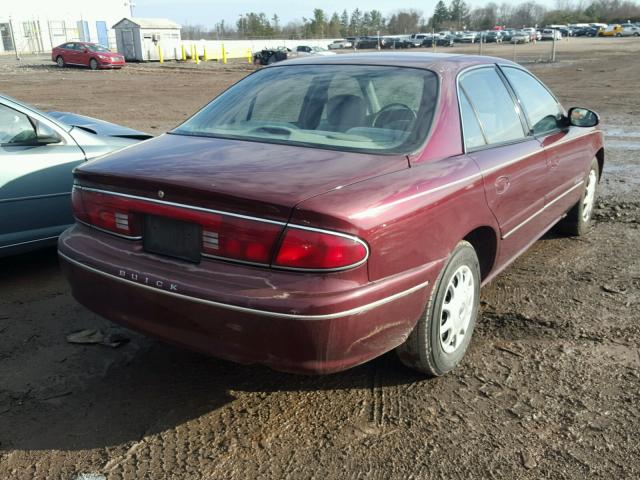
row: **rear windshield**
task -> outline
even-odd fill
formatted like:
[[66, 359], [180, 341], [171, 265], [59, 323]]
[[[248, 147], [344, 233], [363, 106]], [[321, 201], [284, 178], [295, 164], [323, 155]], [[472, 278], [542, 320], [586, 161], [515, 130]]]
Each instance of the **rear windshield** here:
[[430, 127], [437, 99], [438, 82], [435, 74], [428, 70], [399, 67], [352, 65], [291, 65], [266, 68], [247, 77], [215, 99], [183, 124], [170, 133], [188, 135], [217, 137], [352, 151], [405, 154], [416, 150], [425, 139]]

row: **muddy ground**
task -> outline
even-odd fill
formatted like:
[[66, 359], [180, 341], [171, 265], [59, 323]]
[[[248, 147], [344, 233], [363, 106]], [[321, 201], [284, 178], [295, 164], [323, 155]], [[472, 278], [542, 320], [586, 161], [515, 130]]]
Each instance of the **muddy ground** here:
[[[460, 368], [442, 378], [428, 381], [402, 367], [392, 353], [347, 372], [323, 377], [306, 377], [281, 374], [259, 366], [241, 366], [187, 352], [111, 325], [76, 304], [61, 276], [54, 249], [0, 261], [0, 478], [74, 478], [88, 472], [112, 478], [505, 478], [640, 478], [640, 39], [576, 40], [559, 46], [560, 63], [527, 65], [556, 92], [566, 106], [583, 105], [600, 111], [608, 147], [594, 231], [580, 239], [547, 235], [482, 291], [482, 314], [470, 349]], [[182, 66], [132, 65], [122, 71], [93, 72], [77, 69], [59, 70], [30, 61], [18, 68], [5, 58], [0, 61], [0, 91], [43, 108], [75, 111], [156, 133], [172, 127], [222, 89], [247, 73], [248, 65]], [[66, 334], [89, 327], [126, 335], [131, 342], [118, 348], [67, 344]], [[510, 52], [493, 48], [508, 57]]]

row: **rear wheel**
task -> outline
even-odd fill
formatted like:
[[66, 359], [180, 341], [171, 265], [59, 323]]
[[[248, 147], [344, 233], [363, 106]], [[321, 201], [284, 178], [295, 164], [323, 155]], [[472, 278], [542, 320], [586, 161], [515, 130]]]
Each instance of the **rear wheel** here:
[[431, 295], [425, 310], [412, 332], [405, 342], [396, 349], [400, 360], [407, 366], [431, 376], [441, 376], [456, 367], [463, 357], [470, 342], [475, 325], [479, 306], [480, 283], [481, 281], [479, 263], [475, 250], [469, 242], [462, 241], [455, 248], [432, 289]]
[[596, 159], [593, 160], [584, 182], [584, 187], [582, 195], [579, 201], [569, 211], [566, 216], [558, 225], [559, 231], [570, 236], [581, 236], [588, 232], [592, 225], [592, 219], [597, 193], [597, 189], [599, 178], [599, 167]]
[[62, 56], [57, 56], [56, 61], [56, 63], [59, 68], [63, 68], [65, 66], [65, 62]]
[[97, 70], [98, 68], [98, 62], [95, 58], [91, 58], [89, 62], [89, 66], [91, 69], [92, 70]]

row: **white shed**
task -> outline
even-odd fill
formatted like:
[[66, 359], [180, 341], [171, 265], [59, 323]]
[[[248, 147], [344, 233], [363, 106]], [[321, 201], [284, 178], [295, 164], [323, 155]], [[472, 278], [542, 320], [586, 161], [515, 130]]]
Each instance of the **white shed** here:
[[167, 19], [159, 18], [133, 18], [125, 17], [112, 27], [115, 31], [117, 48], [118, 52], [123, 54], [127, 61], [159, 60], [158, 47], [162, 48], [165, 56], [173, 58], [176, 49], [180, 49], [181, 35], [181, 25]]

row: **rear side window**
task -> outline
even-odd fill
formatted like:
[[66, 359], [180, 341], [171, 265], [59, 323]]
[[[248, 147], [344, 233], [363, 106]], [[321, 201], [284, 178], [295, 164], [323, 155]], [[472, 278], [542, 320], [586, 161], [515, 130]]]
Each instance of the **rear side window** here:
[[560, 127], [563, 113], [560, 106], [555, 99], [545, 87], [536, 79], [531, 75], [519, 69], [511, 67], [504, 67], [503, 70], [506, 76], [519, 99], [534, 134], [541, 134], [555, 130]]
[[459, 82], [478, 115], [478, 119], [485, 134], [488, 143], [492, 144], [516, 141], [525, 137], [523, 126], [515, 104], [504, 83], [494, 68], [481, 68], [462, 75]]
[[470, 149], [483, 146], [486, 144], [483, 133], [475, 113], [472, 108], [464, 91], [460, 91], [460, 107], [462, 119], [465, 149]]

